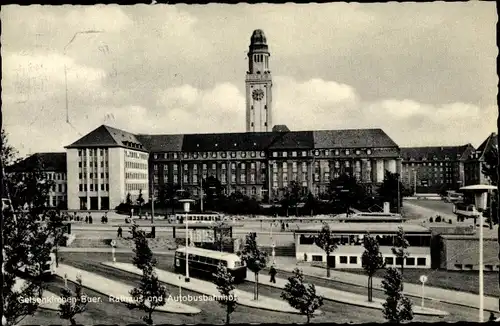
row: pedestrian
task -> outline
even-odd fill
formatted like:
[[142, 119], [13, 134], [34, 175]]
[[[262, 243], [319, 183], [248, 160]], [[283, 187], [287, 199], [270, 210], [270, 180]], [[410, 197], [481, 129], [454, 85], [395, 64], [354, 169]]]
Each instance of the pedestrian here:
[[276, 281], [275, 277], [277, 273], [277, 272], [274, 266], [271, 266], [269, 274], [270, 274], [270, 282], [272, 283], [276, 283]]
[[101, 218], [101, 224], [104, 224], [105, 222], [105, 218], [104, 214]]
[[93, 223], [93, 219], [91, 215], [89, 215], [89, 224], [92, 224]]
[[494, 322], [496, 318], [493, 312], [490, 312], [489, 322]]
[[89, 216], [86, 215], [85, 218], [85, 223], [88, 223], [89, 221]]
[[117, 236], [118, 238], [122, 238], [122, 230], [121, 226], [120, 226], [117, 231]]
[[285, 226], [286, 230], [289, 230], [289, 226], [287, 222]]
[[105, 215], [105, 221], [106, 225], [108, 222], [108, 218], [107, 213], [109, 212], [106, 212]]

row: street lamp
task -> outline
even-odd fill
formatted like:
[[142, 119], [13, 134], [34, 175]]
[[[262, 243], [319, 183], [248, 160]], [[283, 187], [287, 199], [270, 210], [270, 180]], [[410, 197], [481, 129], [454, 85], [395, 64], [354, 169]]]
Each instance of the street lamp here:
[[188, 228], [188, 213], [190, 209], [190, 204], [194, 202], [194, 200], [190, 199], [182, 199], [178, 201], [184, 204], [183, 205], [183, 206], [185, 214], [185, 234], [186, 238], [185, 249], [185, 253], [186, 271], [185, 282], [190, 282], [189, 273], [189, 262], [188, 257], [189, 259], [188, 248], [189, 241]]
[[[480, 299], [479, 308], [479, 322], [484, 322], [484, 277], [483, 254], [483, 232], [484, 234], [483, 226], [484, 218], [482, 214], [479, 218], [479, 254], [479, 295]], [[476, 201], [478, 203], [478, 198], [477, 194], [484, 194], [488, 195], [491, 190], [496, 190], [497, 188], [496, 186], [486, 185], [474, 185], [470, 186], [466, 186], [459, 189], [465, 191], [471, 191], [475, 193]]]

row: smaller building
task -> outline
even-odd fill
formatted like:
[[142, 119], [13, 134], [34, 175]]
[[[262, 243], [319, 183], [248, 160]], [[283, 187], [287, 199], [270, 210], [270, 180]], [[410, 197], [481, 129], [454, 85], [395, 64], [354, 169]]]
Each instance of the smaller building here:
[[[478, 229], [474, 234], [440, 234], [438, 237], [437, 247], [435, 249], [440, 255], [435, 257], [440, 260], [436, 267], [447, 270], [479, 270], [479, 240]], [[494, 271], [499, 269], [499, 261], [498, 257], [499, 249], [497, 230], [492, 230], [485, 228], [483, 239], [483, 266], [485, 271]]]
[[65, 209], [67, 206], [67, 184], [66, 161], [66, 153], [62, 152], [45, 152], [43, 153], [36, 153], [6, 168], [6, 173], [28, 173], [36, 170], [42, 172], [45, 178], [53, 183], [53, 185], [48, 194], [47, 200], [45, 204], [47, 207], [60, 208]]
[[476, 150], [472, 151], [468, 154], [467, 158], [464, 164], [465, 181], [465, 185], [490, 184], [489, 178], [483, 174], [482, 170], [482, 166], [485, 161], [487, 154], [495, 148], [498, 149], [498, 141], [496, 133], [491, 133], [488, 137]]
[[315, 238], [322, 228], [320, 224], [307, 228], [298, 230], [294, 232], [296, 251], [296, 257], [298, 261], [315, 262], [323, 262], [334, 268], [344, 269], [353, 268], [362, 268], [361, 257], [364, 251], [363, 242], [363, 237], [368, 233], [377, 239], [379, 243], [381, 252], [388, 267], [393, 266], [399, 266], [400, 262], [392, 253], [391, 249], [394, 244], [394, 239], [398, 231], [398, 227], [402, 227], [410, 246], [408, 249], [409, 256], [404, 263], [405, 268], [430, 268], [431, 264], [431, 232], [426, 228], [419, 225], [399, 223], [349, 223], [329, 223], [330, 229], [337, 241], [338, 247], [330, 256], [328, 261], [324, 250], [319, 247], [315, 244]]

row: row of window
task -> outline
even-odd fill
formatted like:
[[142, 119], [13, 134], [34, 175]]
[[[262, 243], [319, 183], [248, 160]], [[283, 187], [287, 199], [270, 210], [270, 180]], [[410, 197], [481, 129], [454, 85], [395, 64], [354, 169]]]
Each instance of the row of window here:
[[[98, 188], [98, 184], [89, 184], [89, 188], [87, 188], [87, 184], [79, 184], [79, 191], [82, 192], [87, 192], [87, 189], [89, 189], [89, 191], [98, 191], [99, 187]], [[100, 190], [103, 191], [109, 191], [109, 184], [107, 183], [105, 184], [100, 184]]]
[[[334, 238], [339, 245], [345, 245], [362, 246], [363, 242], [364, 234], [343, 234], [339, 235], [334, 235]], [[415, 247], [430, 247], [430, 235], [408, 235], [407, 233], [406, 238], [410, 246]], [[395, 235], [373, 235], [378, 242], [380, 246], [384, 246], [393, 247], [395, 239]], [[311, 245], [315, 244], [316, 235], [300, 235], [299, 239], [299, 243], [303, 245]]]
[[[237, 167], [242, 170], [244, 170], [247, 168], [247, 164], [242, 162], [243, 163], [231, 163], [230, 166], [232, 170], [236, 170]], [[195, 163], [196, 164], [184, 164], [183, 167], [184, 171], [188, 171], [190, 165], [193, 171], [197, 171], [200, 165]], [[168, 171], [168, 165], [163, 165], [163, 168], [161, 168], [161, 165], [153, 164], [153, 171], [158, 171], [163, 169], [163, 171]], [[256, 170], [256, 162], [252, 162], [248, 165], [251, 170]], [[226, 163], [220, 163], [219, 165], [221, 170], [226, 170], [227, 166]], [[217, 163], [211, 163], [211, 170], [217, 170]], [[208, 169], [208, 164], [201, 164], [201, 167], [204, 171]], [[179, 166], [178, 164], [173, 164], [172, 167], [174, 171], [177, 171]], [[265, 169], [266, 165], [265, 163], [261, 163], [260, 166], [261, 169]]]
[[[88, 165], [91, 169], [92, 167], [97, 168], [98, 164], [97, 165], [97, 161], [90, 161], [89, 160]], [[105, 167], [108, 168], [108, 162], [107, 160], [105, 161], [101, 161], [100, 163], [100, 167], [103, 168]], [[86, 168], [87, 166], [85, 162], [80, 161], [78, 164], [79, 168]]]
[[402, 162], [403, 166], [450, 166], [453, 164], [450, 162], [433, 162], [435, 163], [431, 162], [415, 163], [414, 162], [410, 163], [406, 162]]
[[143, 179], [148, 179], [148, 174], [142, 173], [131, 173], [127, 172], [126, 174], [125, 172], [125, 178], [128, 179], [138, 179], [136, 180]]
[[[100, 179], [105, 179], [103, 178], [109, 179], [109, 174], [107, 171], [106, 173], [102, 172], [100, 174]], [[99, 174], [97, 173], [89, 173], [89, 179], [92, 179], [90, 180], [97, 178]], [[85, 178], [86, 173], [79, 173], [79, 179], [81, 180]]]
[[[418, 258], [411, 257], [407, 257], [406, 260], [405, 266], [426, 266], [427, 259], [423, 257], [416, 257]], [[346, 264], [353, 264], [357, 265], [359, 260], [362, 260], [357, 256], [339, 256], [339, 264], [345, 265]], [[386, 266], [400, 266], [403, 258], [396, 257], [396, 259], [393, 257], [385, 257], [384, 260]], [[321, 255], [312, 255], [312, 262], [323, 262], [323, 256]]]
[[125, 157], [134, 158], [145, 160], [148, 160], [148, 155], [143, 153], [140, 153], [132, 151], [125, 150]]
[[128, 168], [137, 169], [148, 170], [148, 165], [144, 163], [142, 163], [126, 161], [125, 163], [125, 167]]
[[[367, 155], [371, 155], [373, 150], [369, 149], [363, 149], [365, 150], [360, 149], [352, 150], [348, 149], [342, 150], [337, 149], [333, 150], [329, 150], [325, 149], [326, 150], [315, 150], [310, 152], [315, 156], [321, 156], [319, 155], [327, 156], [331, 155], [334, 156], [338, 156], [342, 153], [341, 152], [345, 154], [346, 155], [351, 155], [349, 154], [354, 153], [357, 155], [361, 155], [362, 153], [366, 153]], [[292, 158], [293, 157], [297, 157], [299, 155], [303, 157], [307, 156], [309, 152], [305, 151], [299, 152], [293, 151], [290, 153]], [[272, 155], [274, 157], [288, 157], [289, 152], [284, 151], [282, 152], [273, 152]]]
[[46, 203], [48, 207], [56, 207], [61, 203], [66, 202], [66, 196], [49, 196], [49, 197]]
[[45, 173], [44, 176], [49, 180], [66, 180], [66, 174], [64, 173]]
[[148, 188], [147, 185], [148, 184], [129, 183], [126, 183], [126, 191], [135, 191], [146, 190]]
[[[405, 161], [432, 161], [441, 160], [436, 156], [431, 157], [433, 158], [426, 157], [416, 158], [412, 157], [408, 158], [405, 158]], [[445, 154], [444, 160], [447, 161], [453, 159], [446, 155]], [[461, 154], [457, 154], [456, 157], [458, 160], [461, 156]]]
[[65, 189], [66, 185], [64, 184], [54, 184], [53, 183], [51, 191], [52, 190], [54, 192], [65, 192]]
[[[87, 150], [90, 157], [94, 157], [98, 156], [98, 152], [100, 157], [107, 156], [108, 154], [108, 149], [105, 149], [91, 148]], [[84, 149], [79, 149], [78, 152], [78, 156], [81, 157], [85, 157], [86, 155], [86, 150]]]

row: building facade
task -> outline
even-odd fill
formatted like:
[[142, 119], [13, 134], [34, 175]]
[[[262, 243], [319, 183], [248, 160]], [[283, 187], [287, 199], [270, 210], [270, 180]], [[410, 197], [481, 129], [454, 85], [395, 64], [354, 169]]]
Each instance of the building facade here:
[[414, 193], [438, 193], [445, 188], [449, 190], [458, 189], [466, 184], [466, 162], [469, 156], [475, 150], [471, 144], [461, 146], [431, 147], [401, 147], [402, 165], [402, 173], [401, 178], [404, 185]]
[[6, 168], [6, 173], [24, 173], [36, 170], [44, 174], [45, 178], [53, 183], [52, 187], [49, 191], [45, 205], [46, 207], [61, 208], [65, 208], [67, 205], [67, 190], [66, 153], [62, 152], [47, 152], [45, 153], [37, 153], [30, 156], [13, 165]]
[[329, 224], [332, 232], [337, 241], [338, 245], [337, 249], [327, 258], [325, 251], [315, 244], [315, 238], [321, 229], [321, 225], [305, 229], [295, 230], [296, 252], [296, 258], [298, 261], [309, 262], [324, 263], [333, 268], [348, 269], [346, 268], [362, 269], [362, 263], [361, 258], [364, 251], [363, 238], [368, 232], [378, 240], [381, 252], [387, 267], [395, 267], [400, 266], [399, 258], [395, 257], [391, 250], [399, 227], [403, 227], [407, 239], [410, 244], [408, 250], [409, 256], [404, 260], [404, 268], [420, 268], [425, 269], [431, 267], [431, 232], [424, 227], [418, 225], [394, 223], [347, 223], [333, 223]]
[[135, 136], [127, 132], [106, 126], [101, 126], [67, 147], [67, 157], [68, 209], [101, 210], [113, 209], [125, 200], [129, 194], [131, 201], [135, 201], [141, 193], [147, 203], [149, 196], [149, 154]]
[[265, 132], [270, 131], [273, 125], [272, 96], [272, 77], [269, 62], [270, 54], [267, 43], [267, 40], [262, 30], [255, 30], [251, 37], [248, 55], [248, 61], [249, 67], [246, 76], [245, 84], [246, 88], [246, 132]]
[[482, 172], [482, 166], [485, 161], [487, 154], [494, 149], [498, 150], [498, 139], [496, 133], [491, 133], [488, 137], [475, 151], [470, 152], [464, 164], [465, 176], [465, 185], [487, 184], [491, 184], [491, 180]]

